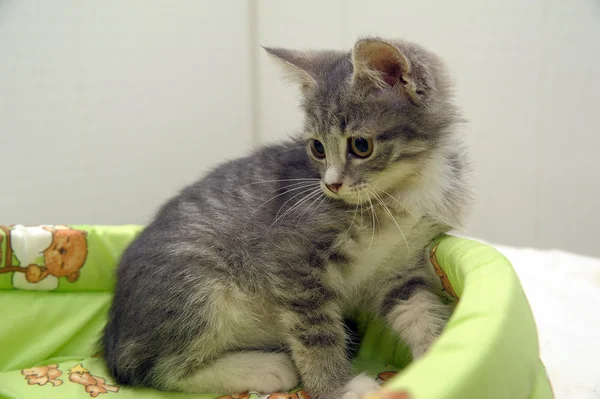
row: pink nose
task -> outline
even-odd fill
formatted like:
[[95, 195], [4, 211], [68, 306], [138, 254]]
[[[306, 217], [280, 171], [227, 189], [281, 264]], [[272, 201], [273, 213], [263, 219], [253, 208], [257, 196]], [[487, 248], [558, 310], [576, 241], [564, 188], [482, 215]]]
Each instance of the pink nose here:
[[332, 192], [337, 194], [340, 189], [342, 185], [342, 183], [334, 183], [330, 184], [326, 184], [326, 187]]

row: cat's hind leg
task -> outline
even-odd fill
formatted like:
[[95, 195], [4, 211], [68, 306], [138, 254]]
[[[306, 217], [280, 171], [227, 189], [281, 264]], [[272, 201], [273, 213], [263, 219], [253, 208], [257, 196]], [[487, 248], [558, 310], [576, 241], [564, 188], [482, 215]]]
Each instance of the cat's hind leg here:
[[287, 391], [295, 388], [298, 384], [297, 372], [291, 359], [287, 353], [275, 352], [243, 351], [227, 353], [208, 364], [201, 367], [190, 375], [177, 381], [172, 384], [173, 388], [182, 392], [197, 393], [235, 393], [251, 391], [267, 393]]

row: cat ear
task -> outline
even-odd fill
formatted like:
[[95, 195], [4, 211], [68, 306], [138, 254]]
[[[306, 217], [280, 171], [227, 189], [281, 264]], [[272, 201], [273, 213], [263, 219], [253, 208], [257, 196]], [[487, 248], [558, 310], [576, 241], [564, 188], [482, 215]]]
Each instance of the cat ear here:
[[287, 78], [294, 83], [299, 85], [303, 92], [315, 88], [317, 84], [315, 79], [311, 71], [314, 55], [309, 52], [300, 51], [277, 48], [263, 47], [267, 53], [273, 57], [282, 67]]
[[413, 98], [416, 96], [416, 86], [411, 74], [412, 70], [410, 60], [394, 45], [388, 42], [378, 39], [362, 39], [357, 42], [354, 47], [352, 53], [352, 61], [354, 70], [353, 77], [353, 82], [357, 85], [361, 85], [381, 90], [393, 88], [407, 94]]

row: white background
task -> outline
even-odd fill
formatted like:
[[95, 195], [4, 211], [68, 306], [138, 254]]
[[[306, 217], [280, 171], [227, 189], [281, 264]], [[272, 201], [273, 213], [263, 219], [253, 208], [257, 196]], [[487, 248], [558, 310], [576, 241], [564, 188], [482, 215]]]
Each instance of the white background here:
[[301, 119], [295, 89], [281, 82], [279, 72], [258, 45], [300, 48], [350, 48], [357, 37], [372, 34], [410, 39], [428, 47], [446, 58], [455, 78], [457, 99], [469, 121], [465, 131], [476, 167], [475, 185], [478, 201], [466, 233], [504, 244], [558, 248], [600, 256], [596, 236], [600, 215], [596, 208], [600, 194], [600, 127], [600, 2], [595, 0], [419, 1], [381, 0], [377, 1], [185, 0], [176, 1], [61, 0], [46, 2], [0, 0], [0, 149], [3, 161], [0, 188], [0, 223], [81, 223], [104, 224], [146, 223], [161, 202], [223, 160], [247, 153], [254, 147], [298, 131]]

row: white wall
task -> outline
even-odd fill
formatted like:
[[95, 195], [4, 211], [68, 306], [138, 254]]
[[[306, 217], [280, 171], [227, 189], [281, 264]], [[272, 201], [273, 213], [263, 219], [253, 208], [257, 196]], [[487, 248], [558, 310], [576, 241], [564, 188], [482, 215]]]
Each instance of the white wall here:
[[91, 223], [102, 224], [145, 223], [164, 200], [222, 159], [245, 153], [252, 144], [250, 109], [248, 15], [246, 3], [235, 0], [187, 1], [130, 1], [113, 0], [107, 1], [62, 0], [58, 1], [1, 1], [0, 6], [0, 145], [3, 164], [3, 181], [0, 187], [0, 220], [4, 223]]
[[[450, 66], [456, 81], [457, 100], [470, 122], [465, 131], [476, 168], [475, 182], [477, 203], [466, 233], [501, 243], [561, 248], [589, 254], [600, 255], [595, 232], [600, 223], [600, 215], [595, 206], [600, 196], [600, 156], [596, 153], [600, 147], [600, 128], [595, 118], [600, 102], [600, 2], [592, 0], [575, 0], [567, 2], [556, 0], [463, 1], [459, 2], [382, 0], [367, 2], [358, 0], [283, 2], [276, 0], [259, 0], [259, 39], [262, 44], [273, 46], [350, 48], [357, 37], [372, 34], [388, 37], [401, 37], [421, 43], [443, 56]], [[264, 140], [269, 141], [300, 126], [301, 114], [295, 104], [296, 90], [271, 77], [278, 70], [264, 54], [260, 59], [260, 112], [258, 125]]]
[[600, 218], [595, 206], [600, 195], [600, 156], [600, 132], [594, 115], [600, 102], [600, 2], [593, 0], [464, 1], [460, 2], [379, 0], [375, 1], [187, 0], [110, 1], [66, 0], [44, 2], [0, 0], [0, 148], [4, 164], [0, 194], [0, 223], [145, 223], [163, 200], [218, 162], [247, 152], [254, 144], [275, 140], [297, 131], [301, 127], [296, 90], [282, 82], [276, 66], [265, 56], [257, 44], [304, 48], [349, 48], [358, 36], [371, 34], [415, 40], [441, 54], [448, 61], [457, 83], [457, 99], [470, 122], [465, 131], [476, 166], [475, 182], [478, 199], [467, 233], [502, 243], [566, 249], [600, 256], [600, 246], [595, 245], [595, 230]]

